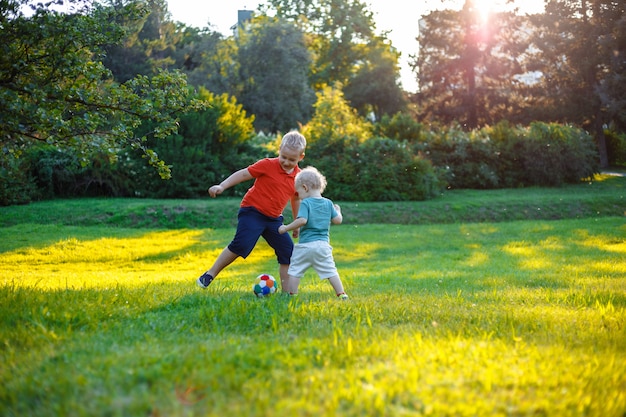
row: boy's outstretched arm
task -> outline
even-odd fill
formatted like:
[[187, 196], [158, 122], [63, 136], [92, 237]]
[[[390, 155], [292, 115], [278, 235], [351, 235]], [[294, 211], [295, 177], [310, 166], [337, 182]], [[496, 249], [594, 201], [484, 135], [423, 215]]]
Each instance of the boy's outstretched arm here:
[[296, 230], [298, 229], [307, 223], [307, 219], [302, 217], [297, 217], [294, 221], [287, 225], [281, 225], [278, 230], [280, 234], [283, 234], [288, 232], [292, 230]]
[[250, 173], [247, 168], [245, 168], [235, 172], [219, 184], [211, 186], [208, 191], [211, 197], [215, 197], [220, 194], [227, 189], [232, 187], [242, 182], [253, 179], [253, 177]]

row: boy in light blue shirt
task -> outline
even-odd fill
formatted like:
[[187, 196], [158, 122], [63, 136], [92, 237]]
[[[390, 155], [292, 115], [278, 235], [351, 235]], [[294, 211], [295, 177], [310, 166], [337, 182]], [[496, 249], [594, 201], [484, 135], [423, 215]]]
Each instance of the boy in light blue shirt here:
[[344, 300], [348, 299], [334, 261], [330, 244], [329, 230], [331, 224], [341, 224], [343, 219], [340, 207], [321, 195], [327, 184], [325, 177], [314, 167], [306, 167], [299, 172], [295, 179], [295, 189], [301, 201], [300, 207], [296, 219], [288, 225], [281, 225], [278, 230], [281, 234], [300, 228], [299, 241], [294, 247], [288, 272], [290, 287], [290, 294], [297, 295], [300, 281], [307, 269], [311, 267], [315, 270], [321, 279], [328, 279], [339, 298]]

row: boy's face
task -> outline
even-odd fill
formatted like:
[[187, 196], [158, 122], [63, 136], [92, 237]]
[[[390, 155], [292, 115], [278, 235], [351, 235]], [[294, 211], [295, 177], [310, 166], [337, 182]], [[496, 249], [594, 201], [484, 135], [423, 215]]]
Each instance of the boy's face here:
[[304, 156], [300, 151], [287, 147], [282, 147], [279, 151], [279, 162], [284, 171], [289, 173], [297, 166], [298, 162], [302, 160]]

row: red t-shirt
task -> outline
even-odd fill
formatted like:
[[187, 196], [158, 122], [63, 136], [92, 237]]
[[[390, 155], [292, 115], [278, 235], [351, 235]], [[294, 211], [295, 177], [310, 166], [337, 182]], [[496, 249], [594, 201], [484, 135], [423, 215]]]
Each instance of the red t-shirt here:
[[253, 207], [262, 213], [269, 217], [279, 217], [282, 213], [287, 204], [295, 194], [295, 189], [294, 184], [296, 175], [300, 170], [297, 165], [291, 173], [286, 173], [280, 165], [278, 158], [265, 158], [249, 166], [248, 170], [255, 179], [253, 186], [247, 192], [244, 196], [241, 203], [241, 207]]

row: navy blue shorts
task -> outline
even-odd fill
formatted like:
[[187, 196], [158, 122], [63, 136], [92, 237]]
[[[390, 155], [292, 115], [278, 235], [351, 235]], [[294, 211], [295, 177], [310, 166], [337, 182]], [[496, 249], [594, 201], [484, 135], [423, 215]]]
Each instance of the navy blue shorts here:
[[261, 236], [265, 239], [268, 244], [274, 249], [279, 264], [289, 264], [290, 262], [294, 245], [289, 233], [279, 234], [278, 229], [283, 223], [283, 215], [276, 218], [268, 217], [252, 207], [245, 207], [239, 209], [237, 230], [234, 238], [228, 246], [230, 251], [244, 258], [250, 254]]

